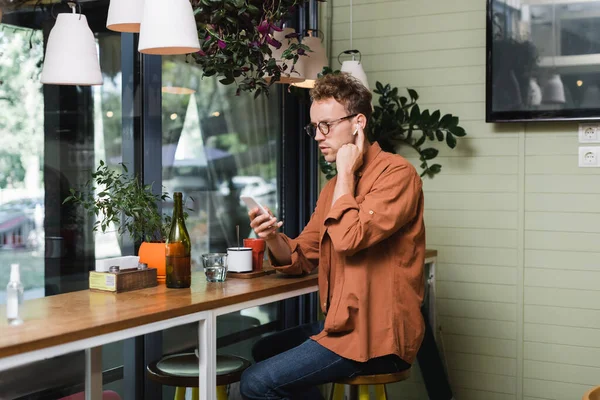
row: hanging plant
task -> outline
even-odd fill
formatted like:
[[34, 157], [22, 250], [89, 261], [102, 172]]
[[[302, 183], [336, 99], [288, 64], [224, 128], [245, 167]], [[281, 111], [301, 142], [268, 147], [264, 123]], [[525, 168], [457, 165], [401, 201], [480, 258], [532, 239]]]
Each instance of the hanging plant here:
[[[278, 62], [272, 55], [271, 46], [278, 49], [283, 45], [287, 47], [289, 43], [282, 43], [273, 37], [273, 33], [282, 30], [283, 23], [291, 18], [298, 7], [303, 6], [309, 0], [192, 0], [198, 29], [201, 50], [191, 56], [202, 68], [204, 76], [218, 76], [222, 85], [237, 84], [237, 95], [242, 91], [254, 92], [256, 98], [262, 93], [267, 94], [270, 85], [280, 80], [282, 73], [294, 73], [294, 66], [299, 57], [304, 55], [310, 50], [307, 46], [293, 42], [283, 53], [283, 62]], [[290, 36], [286, 36], [286, 40], [292, 39], [297, 33]]]

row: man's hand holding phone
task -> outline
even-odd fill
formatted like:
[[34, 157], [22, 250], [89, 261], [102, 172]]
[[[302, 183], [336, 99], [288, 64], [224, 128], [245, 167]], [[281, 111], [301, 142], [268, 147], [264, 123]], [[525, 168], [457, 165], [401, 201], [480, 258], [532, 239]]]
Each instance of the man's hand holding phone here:
[[277, 231], [283, 225], [283, 221], [278, 221], [269, 208], [261, 205], [254, 198], [242, 196], [242, 200], [247, 204], [249, 210], [248, 214], [250, 219], [250, 225], [253, 229], [258, 237], [267, 240], [267, 241], [274, 238]]

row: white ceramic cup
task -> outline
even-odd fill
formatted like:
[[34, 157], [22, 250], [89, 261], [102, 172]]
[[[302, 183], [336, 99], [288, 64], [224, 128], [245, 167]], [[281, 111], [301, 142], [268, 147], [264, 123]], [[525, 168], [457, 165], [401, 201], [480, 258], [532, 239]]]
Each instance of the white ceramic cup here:
[[232, 247], [227, 249], [228, 271], [235, 272], [252, 272], [252, 248], [248, 247]]

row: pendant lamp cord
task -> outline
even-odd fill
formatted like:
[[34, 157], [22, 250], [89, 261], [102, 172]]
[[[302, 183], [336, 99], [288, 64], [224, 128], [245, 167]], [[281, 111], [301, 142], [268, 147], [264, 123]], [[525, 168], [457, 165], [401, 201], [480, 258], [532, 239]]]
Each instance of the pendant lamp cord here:
[[349, 11], [350, 17], [350, 49], [353, 49], [353, 11], [352, 0], [350, 0], [350, 13]]

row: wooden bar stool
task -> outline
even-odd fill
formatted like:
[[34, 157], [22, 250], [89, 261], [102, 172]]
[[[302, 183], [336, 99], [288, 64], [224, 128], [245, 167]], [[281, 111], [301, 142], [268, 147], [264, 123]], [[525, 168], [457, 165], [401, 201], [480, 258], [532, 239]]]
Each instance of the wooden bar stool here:
[[[148, 365], [147, 372], [149, 378], [161, 384], [176, 387], [174, 400], [184, 400], [185, 396], [186, 388], [192, 388], [192, 399], [197, 400], [199, 397], [198, 385], [199, 379], [199, 372], [198, 359], [195, 353], [181, 353], [165, 356], [159, 360]], [[227, 400], [227, 385], [231, 384], [240, 380], [242, 374], [251, 364], [249, 361], [241, 357], [230, 355], [217, 355], [217, 400]]]
[[596, 387], [591, 389], [587, 392], [585, 394], [583, 397], [583, 400], [600, 400], [600, 386], [598, 386]]
[[369, 400], [369, 385], [375, 385], [375, 396], [376, 400], [388, 400], [387, 391], [385, 385], [406, 380], [410, 377], [410, 368], [403, 371], [388, 374], [366, 375], [356, 376], [352, 378], [340, 380], [333, 383], [330, 395], [329, 400], [344, 400], [344, 385], [350, 385], [350, 396], [349, 400]]

